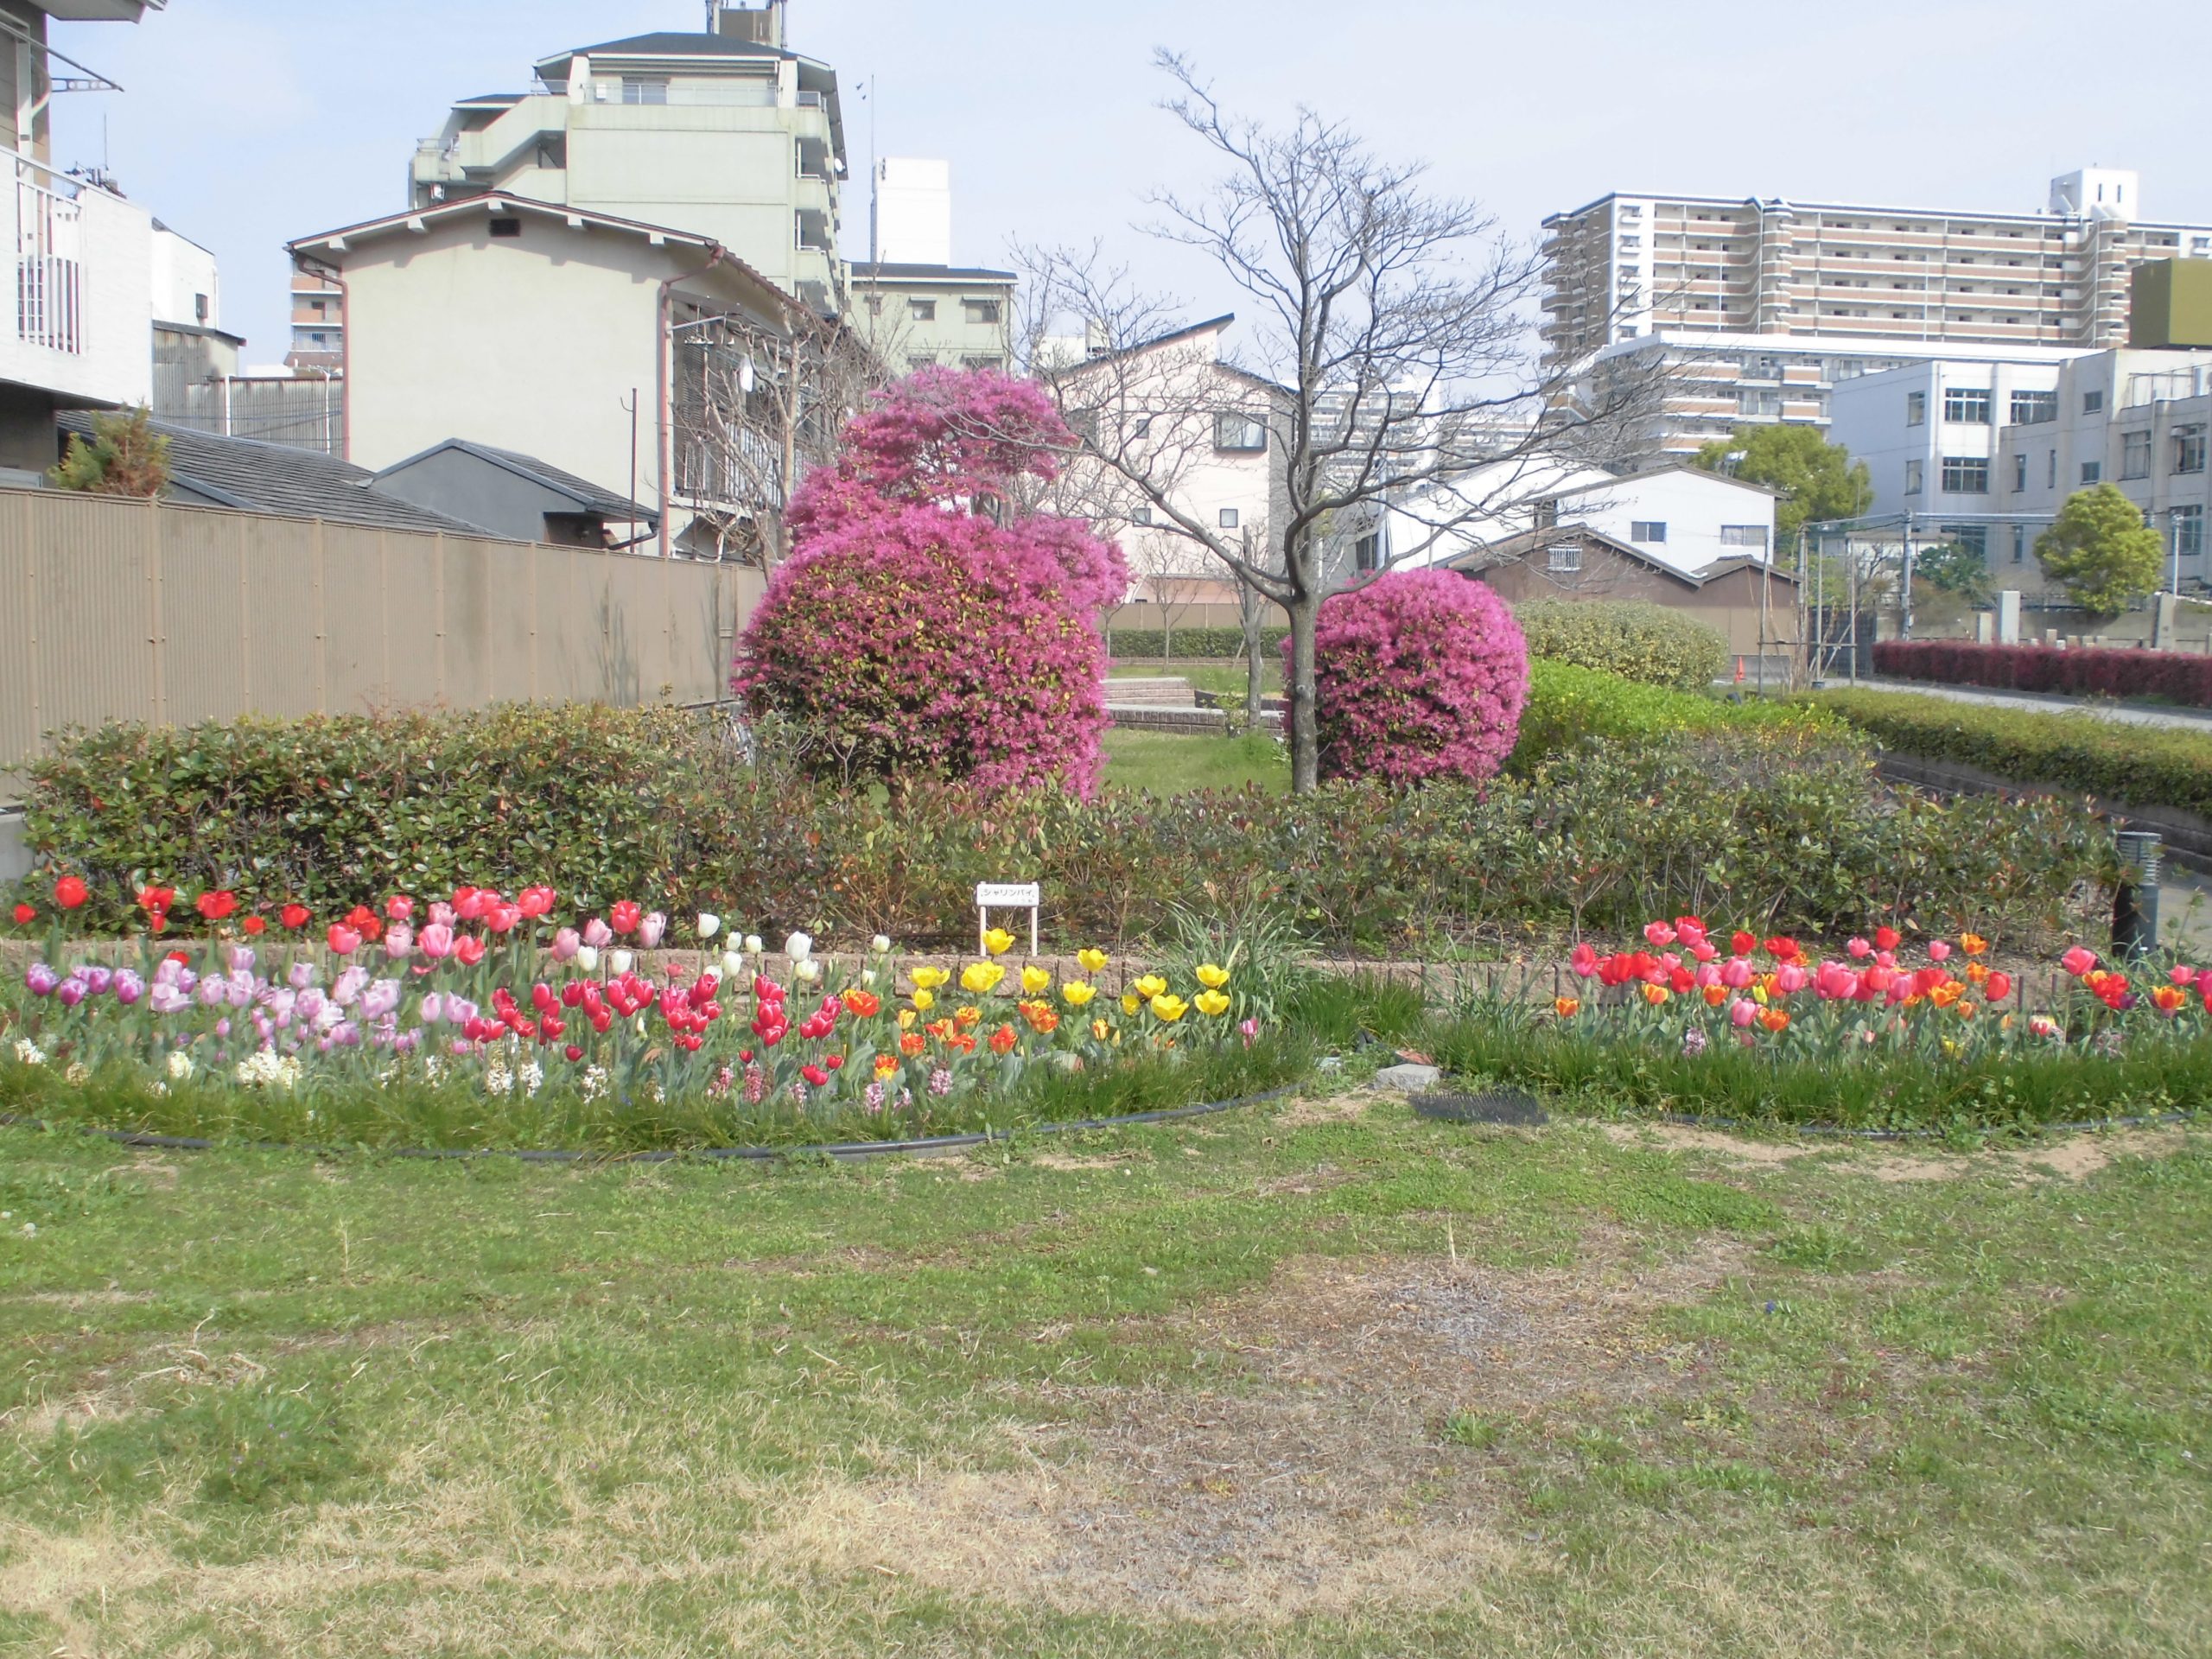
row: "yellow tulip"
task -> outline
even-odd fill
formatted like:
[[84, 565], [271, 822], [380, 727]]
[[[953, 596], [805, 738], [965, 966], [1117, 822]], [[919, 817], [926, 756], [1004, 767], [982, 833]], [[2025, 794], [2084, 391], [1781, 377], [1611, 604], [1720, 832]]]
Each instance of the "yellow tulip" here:
[[1152, 1013], [1163, 1022], [1173, 1023], [1180, 1020], [1187, 1011], [1188, 1005], [1180, 998], [1163, 992], [1150, 998], [1148, 1005]]
[[1005, 969], [994, 963], [976, 963], [963, 969], [960, 978], [961, 988], [973, 995], [985, 995], [994, 989], [1004, 977]]
[[1133, 1016], [1136, 1014], [1144, 1005], [1144, 999], [1133, 993], [1126, 993], [1121, 999], [1122, 1006], [1125, 1014]]
[[1012, 949], [1016, 942], [1014, 936], [1003, 929], [992, 928], [984, 935], [982, 942], [988, 953], [992, 956], [1002, 955]]
[[935, 998], [933, 990], [925, 988], [918, 989], [913, 994], [912, 999], [914, 1008], [924, 1013], [929, 1012], [934, 1006]]
[[1095, 974], [1101, 971], [1108, 965], [1109, 958], [1107, 953], [1094, 948], [1079, 950], [1077, 958], [1080, 966], [1087, 972]]
[[899, 1011], [898, 1022], [899, 1029], [903, 1032], [912, 1029], [918, 1017], [916, 1009], [912, 1008], [903, 1008]]
[[1231, 1006], [1231, 1000], [1218, 990], [1208, 989], [1198, 994], [1192, 999], [1194, 1006], [1203, 1014], [1210, 1017], [1218, 1017], [1226, 1013]]
[[1061, 995], [1070, 1006], [1079, 1008], [1090, 1003], [1096, 994], [1096, 987], [1086, 982], [1070, 982], [1061, 987]]
[[1050, 971], [1040, 967], [1030, 966], [1021, 969], [1020, 981], [1024, 993], [1033, 996], [1049, 989], [1052, 982], [1052, 976]]
[[1103, 1041], [1107, 1039], [1110, 1027], [1107, 1020], [1101, 1019], [1092, 1020], [1091, 1031], [1095, 1039]]
[[1134, 988], [1140, 997], [1149, 1000], [1165, 993], [1168, 988], [1167, 981], [1155, 975], [1147, 975], [1135, 981]]
[[925, 991], [932, 990], [947, 983], [951, 976], [948, 969], [934, 967], [919, 967], [913, 969], [912, 976], [917, 988]]
[[1228, 971], [1211, 963], [1197, 967], [1194, 976], [1206, 989], [1217, 991], [1229, 982], [1230, 976]]

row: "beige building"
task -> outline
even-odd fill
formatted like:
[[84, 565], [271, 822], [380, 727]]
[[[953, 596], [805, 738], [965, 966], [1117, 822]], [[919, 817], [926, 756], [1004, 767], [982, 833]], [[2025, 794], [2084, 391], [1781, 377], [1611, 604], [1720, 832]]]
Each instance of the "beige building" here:
[[1012, 363], [1011, 325], [1015, 272], [939, 264], [883, 263], [852, 267], [853, 326], [888, 366], [901, 372], [931, 365], [959, 369], [1005, 369]]
[[764, 475], [741, 486], [731, 478], [728, 455], [698, 446], [688, 399], [707, 340], [717, 352], [757, 353], [739, 365], [747, 385], [766, 383], [780, 345], [812, 319], [779, 288], [707, 236], [493, 193], [446, 202], [303, 238], [289, 245], [295, 260], [343, 288], [349, 362], [343, 457], [369, 469], [385, 468], [456, 436], [524, 453], [620, 498], [652, 505], [661, 526], [660, 551], [709, 551], [733, 524], [782, 505], [774, 446], [761, 445]]
[[759, 8], [718, 7], [712, 31], [652, 33], [556, 53], [538, 60], [530, 90], [467, 98], [454, 105], [442, 133], [419, 146], [410, 169], [412, 200], [418, 209], [494, 191], [672, 228], [712, 241], [822, 315], [845, 310], [847, 283], [838, 250], [841, 188], [848, 168], [836, 70], [787, 46], [785, 0], [772, 0]]
[[291, 279], [290, 346], [283, 362], [296, 372], [329, 373], [343, 372], [345, 359], [345, 314], [343, 289], [321, 271], [295, 270]]

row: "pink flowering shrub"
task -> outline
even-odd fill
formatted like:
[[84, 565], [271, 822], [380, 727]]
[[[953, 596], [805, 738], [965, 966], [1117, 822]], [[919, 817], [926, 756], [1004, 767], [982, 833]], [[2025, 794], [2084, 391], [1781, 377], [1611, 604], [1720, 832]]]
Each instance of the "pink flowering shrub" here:
[[866, 773], [926, 773], [1003, 788], [1053, 780], [1085, 799], [1095, 793], [1101, 769], [1105, 658], [1098, 613], [1124, 593], [1128, 578], [1118, 549], [1071, 519], [1022, 511], [1019, 497], [1025, 481], [1051, 480], [1072, 439], [1040, 389], [1002, 374], [924, 369], [849, 424], [839, 461], [809, 475], [794, 496], [790, 519], [798, 550], [776, 573], [741, 643], [733, 684], [755, 712], [784, 715], [819, 739], [824, 759]]
[[1478, 781], [1493, 775], [1514, 747], [1529, 677], [1523, 636], [1506, 605], [1486, 587], [1447, 571], [1411, 570], [1386, 574], [1363, 587], [1332, 595], [1320, 607], [1316, 639], [1317, 714], [1322, 776], [1340, 779], [1373, 778], [1400, 784], [1446, 777]]

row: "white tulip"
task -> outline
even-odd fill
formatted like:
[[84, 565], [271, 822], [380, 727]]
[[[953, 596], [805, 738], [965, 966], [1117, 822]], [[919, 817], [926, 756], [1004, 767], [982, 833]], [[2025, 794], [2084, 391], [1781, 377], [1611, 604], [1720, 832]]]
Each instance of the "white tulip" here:
[[794, 932], [786, 938], [784, 952], [795, 965], [807, 961], [812, 953], [814, 941], [810, 935], [803, 932]]
[[610, 973], [618, 977], [628, 973], [632, 969], [634, 958], [631, 950], [617, 949], [611, 951], [607, 958]]
[[707, 912], [700, 912], [697, 918], [696, 925], [698, 938], [702, 941], [712, 939], [720, 931], [722, 923], [718, 916]]
[[757, 956], [764, 951], [764, 943], [760, 936], [749, 934], [744, 939], [744, 949], [747, 953]]
[[735, 950], [728, 950], [721, 957], [721, 965], [724, 977], [734, 980], [741, 976], [746, 970], [746, 963], [744, 957]]
[[861, 971], [860, 977], [863, 986], [871, 987], [876, 982], [878, 976], [877, 971], [872, 968]]
[[877, 955], [888, 955], [892, 949], [892, 942], [888, 936], [878, 934], [872, 940], [872, 949]]
[[588, 944], [578, 947], [573, 960], [579, 969], [587, 974], [595, 971], [599, 964], [599, 950]]
[[819, 979], [821, 972], [820, 963], [810, 959], [803, 959], [794, 964], [793, 972], [796, 978], [801, 981], [810, 982]]

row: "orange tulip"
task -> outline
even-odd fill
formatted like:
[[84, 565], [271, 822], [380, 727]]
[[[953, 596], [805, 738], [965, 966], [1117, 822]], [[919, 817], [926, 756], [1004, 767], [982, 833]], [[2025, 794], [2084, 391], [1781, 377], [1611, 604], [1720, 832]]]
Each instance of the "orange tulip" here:
[[1554, 1001], [1554, 1014], [1562, 1020], [1572, 1019], [1579, 1013], [1581, 1005], [1579, 999], [1570, 996], [1560, 996]]
[[1702, 988], [1703, 1001], [1709, 1007], [1719, 1007], [1730, 995], [1729, 988], [1724, 985], [1712, 985]]
[[1961, 948], [1967, 956], [1973, 957], [1981, 955], [1988, 950], [1988, 940], [1974, 933], [1967, 932], [1961, 934], [1960, 940]]
[[1003, 1056], [1010, 1052], [1018, 1042], [1017, 1033], [1010, 1025], [1002, 1025], [989, 1037], [988, 1045], [994, 1053]]
[[1656, 1007], [1665, 1004], [1671, 994], [1666, 987], [1647, 983], [1642, 988], [1643, 997], [1649, 1005]]
[[1777, 1033], [1787, 1028], [1790, 1021], [1790, 1015], [1784, 1010], [1770, 1007], [1762, 1011], [1758, 1017], [1758, 1022], [1767, 1032]]

